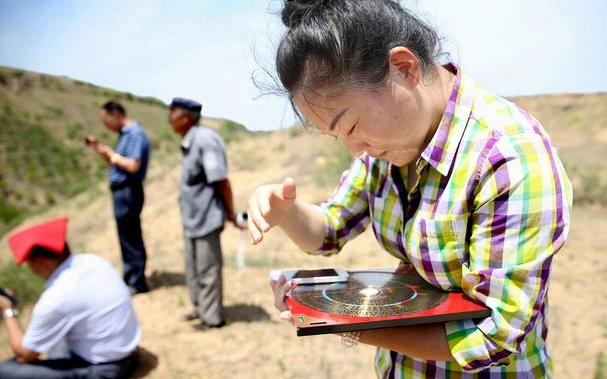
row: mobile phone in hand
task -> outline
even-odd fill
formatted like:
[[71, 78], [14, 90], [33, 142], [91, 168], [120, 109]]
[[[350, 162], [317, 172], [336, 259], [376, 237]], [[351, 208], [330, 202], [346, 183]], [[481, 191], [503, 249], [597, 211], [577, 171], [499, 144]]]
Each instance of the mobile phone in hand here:
[[326, 268], [322, 268], [309, 270], [297, 269], [272, 270], [270, 274], [270, 280], [277, 280], [283, 274], [288, 282], [290, 279], [293, 283], [300, 284], [311, 284], [330, 283], [347, 282], [349, 275], [345, 269], [336, 267], [330, 267]]
[[84, 139], [85, 144], [88, 146], [94, 145], [97, 141], [97, 139], [95, 137], [91, 136], [86, 136]]
[[13, 307], [17, 306], [18, 303], [16, 297], [12, 295], [9, 295], [1, 286], [0, 288], [0, 296], [3, 296], [8, 298], [11, 302]]

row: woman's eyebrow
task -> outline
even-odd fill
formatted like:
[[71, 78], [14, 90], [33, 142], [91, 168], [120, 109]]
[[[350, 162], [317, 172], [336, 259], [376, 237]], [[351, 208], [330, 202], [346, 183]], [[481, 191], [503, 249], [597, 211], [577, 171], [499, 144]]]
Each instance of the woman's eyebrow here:
[[349, 108], [347, 108], [335, 115], [335, 116], [331, 122], [329, 127], [329, 131], [330, 131], [334, 130], [342, 116], [347, 112]]

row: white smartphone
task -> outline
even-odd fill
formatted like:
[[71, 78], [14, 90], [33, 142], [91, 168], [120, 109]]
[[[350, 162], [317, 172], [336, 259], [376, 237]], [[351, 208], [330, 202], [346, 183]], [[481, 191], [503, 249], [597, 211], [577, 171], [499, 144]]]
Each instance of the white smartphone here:
[[270, 274], [270, 279], [277, 280], [282, 275], [284, 275], [286, 279], [298, 284], [314, 284], [323, 283], [346, 282], [348, 279], [348, 272], [342, 268], [321, 268], [317, 269], [294, 269], [272, 270]]

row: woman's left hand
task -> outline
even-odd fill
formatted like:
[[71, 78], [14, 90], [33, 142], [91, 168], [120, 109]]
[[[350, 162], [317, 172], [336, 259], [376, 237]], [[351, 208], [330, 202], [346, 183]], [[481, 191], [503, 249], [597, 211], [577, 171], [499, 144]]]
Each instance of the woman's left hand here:
[[296, 284], [286, 280], [285, 276], [281, 275], [277, 280], [270, 280], [270, 285], [273, 291], [275, 300], [274, 304], [277, 309], [281, 312], [280, 319], [288, 321], [292, 321], [292, 316], [285, 301], [286, 294], [293, 288], [294, 288]]

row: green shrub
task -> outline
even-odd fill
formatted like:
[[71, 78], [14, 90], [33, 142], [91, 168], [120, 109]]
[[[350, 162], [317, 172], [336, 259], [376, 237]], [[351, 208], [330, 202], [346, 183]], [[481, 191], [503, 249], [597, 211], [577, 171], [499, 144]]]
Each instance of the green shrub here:
[[136, 98], [140, 101], [139, 102], [147, 104], [160, 106], [164, 108], [168, 107], [167, 106], [164, 102], [156, 98], [149, 96], [145, 96], [143, 97], [138, 97]]
[[290, 138], [294, 138], [302, 134], [306, 131], [306, 129], [303, 125], [299, 124], [296, 124], [288, 129]]
[[247, 129], [243, 125], [233, 121], [229, 120], [225, 120], [221, 125], [218, 132], [224, 140], [225, 143], [228, 144], [232, 142], [240, 141], [244, 135], [250, 134]]
[[9, 116], [13, 114], [12, 108], [10, 104], [11, 103], [5, 102], [3, 107], [4, 113], [5, 115]]
[[583, 174], [579, 176], [579, 181], [577, 181], [578, 185], [574, 189], [574, 202], [578, 204], [587, 203], [607, 205], [607, 183], [603, 184], [601, 178], [596, 174], [592, 173], [590, 174]]
[[46, 202], [48, 205], [52, 205], [55, 204], [56, 201], [54, 196], [52, 192], [47, 190], [45, 193], [45, 198]]
[[64, 114], [63, 110], [57, 107], [49, 106], [45, 106], [45, 111], [46, 115], [52, 119], [57, 119], [61, 118]]
[[38, 204], [38, 201], [36, 197], [33, 193], [28, 193], [26, 197], [26, 200], [30, 206], [34, 206]]
[[50, 79], [47, 75], [41, 74], [40, 76], [40, 80], [42, 87], [46, 89], [50, 89], [51, 85], [51, 81], [48, 79]]
[[74, 140], [78, 139], [82, 136], [84, 128], [84, 127], [80, 122], [75, 122], [67, 125], [67, 136], [69, 139]]
[[601, 351], [597, 354], [596, 361], [596, 366], [595, 370], [594, 379], [607, 379], [607, 368], [606, 366], [604, 353]]
[[18, 208], [6, 202], [6, 199], [3, 195], [0, 199], [0, 222], [7, 224], [15, 220], [21, 215], [22, 211]]

